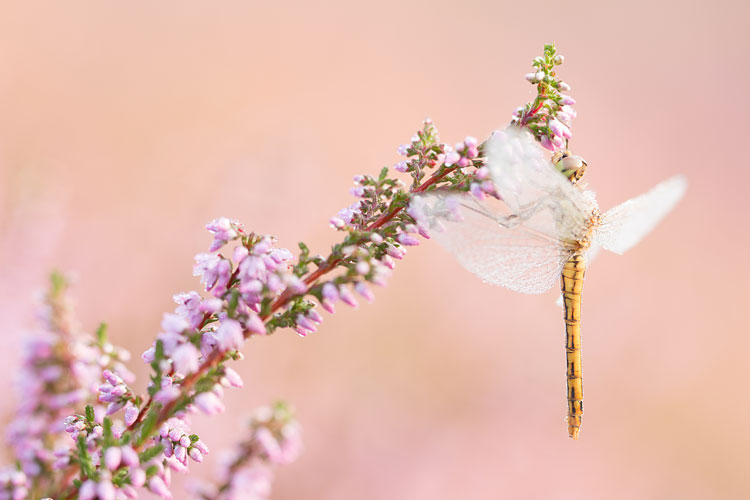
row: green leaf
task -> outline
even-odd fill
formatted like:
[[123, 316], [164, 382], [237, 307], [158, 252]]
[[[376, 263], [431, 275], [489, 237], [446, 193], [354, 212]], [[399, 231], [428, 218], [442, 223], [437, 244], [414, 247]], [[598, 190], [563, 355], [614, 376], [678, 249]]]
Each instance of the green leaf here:
[[111, 418], [105, 417], [103, 421], [103, 434], [104, 442], [105, 446], [110, 446], [114, 444], [114, 439], [112, 431], [112, 423]]
[[154, 446], [145, 450], [139, 454], [140, 462], [142, 463], [146, 463], [157, 456], [162, 452], [164, 448], [162, 444], [158, 444]]
[[128, 468], [121, 468], [113, 475], [112, 479], [112, 483], [116, 486], [122, 486], [126, 482], [128, 475]]
[[157, 340], [155, 346], [155, 361], [159, 361], [163, 359], [164, 359], [164, 348], [162, 340]]
[[144, 419], [141, 426], [140, 434], [136, 440], [136, 446], [138, 446], [144, 442], [150, 435], [154, 428], [160, 411], [161, 405], [158, 404], [149, 411], [147, 415]]
[[85, 415], [86, 419], [90, 424], [94, 424], [95, 416], [95, 414], [94, 409], [92, 405], [86, 405], [85, 410]]
[[378, 181], [382, 183], [387, 177], [389, 168], [386, 166], [382, 168], [379, 176]]
[[79, 462], [81, 466], [81, 469], [83, 476], [90, 478], [94, 476], [94, 468], [89, 454], [86, 445], [86, 441], [84, 435], [79, 434], [77, 441], [77, 447]]
[[236, 289], [232, 289], [230, 299], [228, 305], [228, 309], [227, 313], [230, 318], [234, 317], [239, 300], [239, 291]]
[[96, 331], [96, 336], [99, 346], [103, 346], [107, 341], [107, 323], [101, 322]]

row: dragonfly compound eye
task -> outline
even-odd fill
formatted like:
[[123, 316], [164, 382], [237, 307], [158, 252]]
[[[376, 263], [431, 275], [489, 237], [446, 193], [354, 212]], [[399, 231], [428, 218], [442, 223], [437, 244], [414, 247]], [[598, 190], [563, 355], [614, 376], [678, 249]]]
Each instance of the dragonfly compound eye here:
[[586, 162], [582, 157], [575, 155], [566, 155], [556, 163], [556, 167], [560, 170], [562, 174], [569, 178], [571, 182], [576, 183], [583, 175], [587, 166]]

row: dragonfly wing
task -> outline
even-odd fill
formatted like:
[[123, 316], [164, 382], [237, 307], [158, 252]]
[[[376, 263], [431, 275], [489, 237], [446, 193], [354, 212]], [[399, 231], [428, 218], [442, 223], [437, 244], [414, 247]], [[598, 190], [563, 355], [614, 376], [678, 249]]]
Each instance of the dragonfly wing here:
[[[487, 165], [499, 196], [512, 212], [521, 214], [530, 207], [544, 205], [548, 216], [554, 219], [555, 235], [568, 239], [579, 240], [586, 232], [593, 209], [597, 208], [594, 198], [587, 196], [552, 165], [543, 149], [528, 131], [512, 126], [503, 131], [496, 132], [487, 143]], [[553, 227], [546, 221], [542, 221], [544, 226]]]
[[505, 213], [499, 208], [501, 203], [495, 199], [496, 207], [487, 201], [481, 202], [469, 194], [457, 194], [447, 195], [432, 194], [415, 197], [409, 212], [417, 215], [418, 222], [431, 228], [432, 238], [452, 253], [465, 268], [487, 282], [524, 293], [541, 293], [551, 288], [559, 279], [562, 267], [571, 253], [560, 241], [549, 235], [526, 226], [526, 222], [534, 222], [535, 218], [546, 215], [547, 207], [542, 207], [525, 222], [518, 215]]
[[621, 254], [630, 249], [655, 227], [658, 222], [678, 203], [685, 193], [687, 186], [687, 179], [683, 176], [675, 176], [657, 185], [649, 191], [639, 196], [629, 200], [607, 211], [602, 217], [602, 221], [595, 235], [596, 242], [606, 249], [615, 253]]

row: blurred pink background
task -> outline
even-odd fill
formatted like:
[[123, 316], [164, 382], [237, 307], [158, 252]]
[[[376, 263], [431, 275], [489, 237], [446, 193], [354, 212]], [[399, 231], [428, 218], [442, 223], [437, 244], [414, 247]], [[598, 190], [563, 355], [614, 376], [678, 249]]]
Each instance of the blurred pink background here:
[[[287, 2], [25, 2], [0, 5], [0, 308], [4, 346], [0, 356], [6, 375], [18, 368], [21, 338], [33, 325], [31, 299], [53, 267], [76, 272], [79, 313], [87, 329], [106, 319], [113, 339], [134, 353], [133, 370], [147, 372], [138, 357], [158, 331], [162, 313], [173, 308], [171, 294], [200, 286], [191, 273], [193, 256], [211, 242], [203, 224], [220, 215], [238, 218], [249, 229], [276, 235], [290, 249], [301, 239], [322, 253], [338, 238], [326, 220], [350, 202], [351, 177], [399, 161], [396, 151], [430, 115], [449, 144], [471, 134], [481, 138], [508, 122], [512, 110], [530, 98], [534, 88], [522, 79], [545, 42], [554, 41], [567, 59], [560, 71], [578, 101], [572, 149], [589, 161], [588, 181], [604, 209], [642, 192], [673, 173], [686, 173], [691, 184], [686, 198], [655, 232], [625, 256], [601, 255], [587, 274], [583, 320], [586, 411], [580, 442], [570, 441], [565, 428], [563, 325], [555, 293], [530, 297], [482, 284], [433, 243], [412, 250], [374, 304], [328, 317], [320, 332], [303, 340], [291, 331], [251, 341], [238, 368], [247, 387], [228, 392], [226, 415], [196, 421], [195, 429], [215, 452], [192, 474], [210, 477], [219, 451], [240, 435], [250, 409], [279, 397], [293, 402], [304, 427], [305, 455], [277, 475], [274, 499], [580, 499], [749, 498], [750, 494], [748, 353], [748, 290], [747, 119], [747, 2], [513, 2], [315, 2], [294, 6]], [[15, 401], [4, 396], [0, 408], [5, 423]], [[11, 394], [11, 377], [1, 378], [0, 393]]]

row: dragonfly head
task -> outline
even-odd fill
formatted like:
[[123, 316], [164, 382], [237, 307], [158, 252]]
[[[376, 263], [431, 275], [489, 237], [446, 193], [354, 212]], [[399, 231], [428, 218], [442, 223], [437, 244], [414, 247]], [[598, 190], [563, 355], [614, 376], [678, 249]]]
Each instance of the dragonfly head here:
[[581, 179], [585, 172], [587, 165], [586, 161], [580, 156], [570, 154], [569, 152], [561, 153], [557, 152], [553, 157], [552, 160], [556, 168], [574, 184], [575, 184]]

